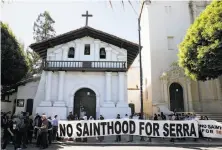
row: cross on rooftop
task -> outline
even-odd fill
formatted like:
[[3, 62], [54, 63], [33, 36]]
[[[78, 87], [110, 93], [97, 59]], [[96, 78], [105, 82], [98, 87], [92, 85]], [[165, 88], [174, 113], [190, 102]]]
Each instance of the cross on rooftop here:
[[88, 26], [88, 17], [92, 17], [94, 15], [88, 14], [88, 11], [86, 11], [86, 14], [82, 14], [82, 17], [86, 17], [86, 26]]

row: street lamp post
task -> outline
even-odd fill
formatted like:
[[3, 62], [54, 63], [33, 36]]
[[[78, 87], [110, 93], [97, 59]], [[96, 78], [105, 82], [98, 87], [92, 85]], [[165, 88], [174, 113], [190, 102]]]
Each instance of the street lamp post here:
[[142, 119], [143, 119], [143, 77], [142, 62], [141, 47], [141, 27], [140, 25], [141, 17], [144, 5], [146, 2], [151, 3], [150, 0], [144, 0], [142, 4], [142, 5], [138, 19], [138, 27], [139, 43], [139, 55], [140, 71], [140, 95], [141, 109], [140, 111]]

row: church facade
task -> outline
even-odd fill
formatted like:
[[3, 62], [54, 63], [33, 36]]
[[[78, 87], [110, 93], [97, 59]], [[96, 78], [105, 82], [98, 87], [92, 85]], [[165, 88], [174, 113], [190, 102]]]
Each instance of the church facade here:
[[[37, 77], [29, 82], [23, 83], [19, 87], [17, 91], [17, 97], [15, 113], [27, 110], [28, 99], [33, 99], [33, 105], [32, 114], [39, 113], [39, 114], [44, 113], [48, 116], [58, 115], [60, 119], [66, 119], [69, 112], [72, 112], [80, 117], [82, 112], [86, 112], [87, 117], [92, 116], [96, 119], [102, 114], [106, 119], [115, 118], [118, 113], [122, 116], [131, 114], [131, 110], [128, 105], [127, 90], [127, 71], [138, 54], [138, 45], [101, 31], [85, 26], [85, 27], [63, 34], [48, 40], [32, 44], [30, 46], [34, 51], [38, 53], [43, 60], [43, 71], [40, 77]], [[18, 100], [24, 100], [24, 107], [18, 107]]]
[[151, 3], [145, 5], [142, 15], [141, 24], [141, 36], [143, 48], [142, 53], [143, 64], [144, 98], [144, 110], [146, 115], [150, 115], [161, 112], [168, 113], [175, 110], [178, 112], [201, 112], [222, 113], [222, 78], [220, 77], [217, 79], [204, 82], [199, 82], [193, 81], [186, 77], [182, 69], [177, 65], [178, 55], [178, 46], [180, 42], [182, 42], [187, 30], [196, 17], [201, 13], [210, 2], [211, 1], [151, 1]]

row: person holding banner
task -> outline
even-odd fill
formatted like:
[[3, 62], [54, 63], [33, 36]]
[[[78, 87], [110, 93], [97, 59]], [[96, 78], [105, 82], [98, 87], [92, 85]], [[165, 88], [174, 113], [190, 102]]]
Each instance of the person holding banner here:
[[154, 114], [154, 116], [153, 120], [158, 120], [158, 118], [156, 114]]
[[[143, 117], [141, 113], [139, 116], [139, 120], [143, 120]], [[141, 141], [145, 141], [143, 136], [139, 136], [141, 137], [140, 140]]]
[[[98, 138], [99, 142], [102, 142], [104, 140], [104, 136], [99, 136]], [[104, 118], [101, 114], [99, 120], [104, 120]]]
[[42, 123], [41, 127], [34, 127], [38, 129], [39, 129], [39, 136], [38, 134], [40, 141], [40, 146], [44, 149], [48, 147], [48, 143], [46, 142], [48, 142], [47, 138], [48, 128], [48, 121], [46, 115], [42, 115], [41, 120], [42, 118]]
[[[121, 135], [116, 135], [116, 139], [115, 142], [121, 142]], [[117, 114], [117, 118], [115, 119], [121, 119], [120, 116], [120, 114]]]
[[[127, 142], [133, 142], [133, 135], [129, 135], [129, 141]], [[130, 115], [129, 119], [133, 119], [133, 115]]]
[[[87, 120], [87, 116], [85, 112], [82, 120]], [[87, 138], [83, 138], [83, 141], [81, 142], [87, 142]]]
[[58, 126], [58, 122], [57, 115], [55, 115], [53, 120], [52, 121], [52, 131], [53, 135], [52, 140], [55, 141], [57, 136]]

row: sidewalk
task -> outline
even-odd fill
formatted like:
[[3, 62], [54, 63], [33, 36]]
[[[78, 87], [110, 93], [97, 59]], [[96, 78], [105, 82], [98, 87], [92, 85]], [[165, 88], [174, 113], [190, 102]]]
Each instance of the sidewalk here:
[[184, 141], [180, 140], [175, 140], [175, 142], [170, 142], [170, 138], [154, 138], [150, 139], [153, 141], [149, 142], [149, 139], [145, 137], [145, 141], [140, 141], [140, 137], [138, 136], [134, 136], [134, 141], [132, 142], [128, 142], [129, 136], [127, 135], [125, 135], [120, 137], [122, 138], [121, 142], [115, 142], [115, 136], [108, 136], [104, 137], [104, 141], [102, 142], [97, 141], [96, 138], [93, 137], [87, 138], [87, 143], [71, 141], [66, 141], [60, 142], [62, 141], [54, 142], [52, 143], [55, 144], [73, 145], [80, 146], [170, 146], [174, 145], [182, 146], [180, 145], [186, 146], [190, 145], [201, 146], [222, 146], [222, 139], [213, 139], [210, 141], [205, 140], [207, 139], [199, 139], [196, 141], [193, 140], [195, 139], [188, 138]]

